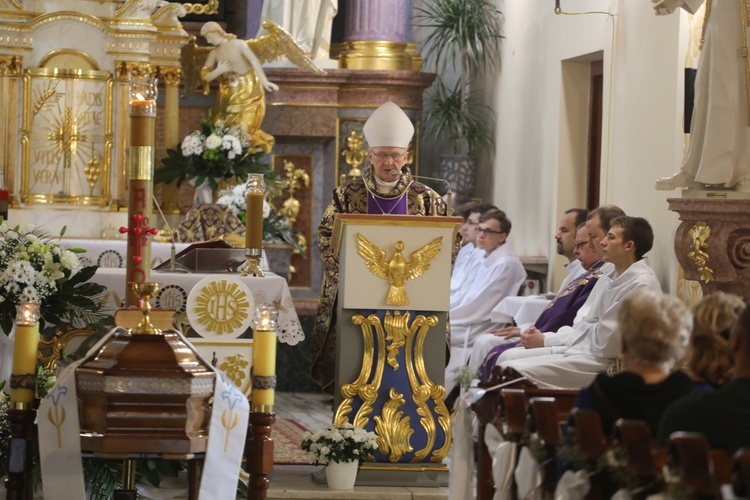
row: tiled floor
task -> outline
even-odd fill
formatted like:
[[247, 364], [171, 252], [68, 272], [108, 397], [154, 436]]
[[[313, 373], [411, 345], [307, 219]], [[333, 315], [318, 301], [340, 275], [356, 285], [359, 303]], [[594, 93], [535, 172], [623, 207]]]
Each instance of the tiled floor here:
[[[396, 500], [443, 500], [448, 498], [447, 488], [385, 487], [355, 486], [354, 491], [330, 491], [327, 486], [314, 483], [310, 475], [321, 468], [317, 466], [280, 466], [276, 465], [272, 477], [267, 499], [358, 499], [375, 500], [379, 499]], [[330, 424], [333, 417], [332, 396], [318, 393], [285, 393], [276, 394], [276, 407], [277, 417], [293, 419], [303, 426], [313, 432]]]

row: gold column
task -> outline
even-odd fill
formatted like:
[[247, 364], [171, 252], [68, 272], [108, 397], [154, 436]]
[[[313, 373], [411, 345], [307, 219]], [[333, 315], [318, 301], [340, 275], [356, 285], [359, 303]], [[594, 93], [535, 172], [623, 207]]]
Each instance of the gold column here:
[[[159, 74], [165, 84], [165, 106], [164, 129], [164, 149], [175, 148], [180, 141], [179, 134], [179, 88], [182, 76], [182, 68], [171, 66], [159, 66]], [[176, 181], [174, 181], [168, 185], [163, 185], [162, 192], [161, 203], [165, 212], [172, 213], [179, 213], [179, 208], [177, 202], [177, 192]]]
[[21, 57], [6, 55], [0, 57], [0, 98], [2, 105], [0, 109], [0, 126], [5, 132], [0, 140], [0, 171], [4, 172], [5, 185], [11, 194], [10, 204], [12, 204], [15, 183], [13, 167], [16, 163], [16, 149], [15, 144], [19, 143], [17, 134], [19, 130], [17, 107], [20, 101], [16, 82], [21, 72]]

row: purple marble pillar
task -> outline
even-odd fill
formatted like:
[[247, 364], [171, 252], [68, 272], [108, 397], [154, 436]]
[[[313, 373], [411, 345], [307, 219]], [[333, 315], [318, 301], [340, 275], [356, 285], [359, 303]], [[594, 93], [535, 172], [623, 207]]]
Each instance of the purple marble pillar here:
[[409, 34], [411, 1], [403, 0], [349, 0], [346, 9], [345, 32], [345, 42], [358, 41], [380, 41], [409, 42], [411, 38]]

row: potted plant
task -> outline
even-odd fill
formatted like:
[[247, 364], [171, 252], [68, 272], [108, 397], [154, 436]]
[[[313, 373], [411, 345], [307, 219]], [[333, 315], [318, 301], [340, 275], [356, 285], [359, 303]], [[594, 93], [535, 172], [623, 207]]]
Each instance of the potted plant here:
[[[481, 147], [493, 147], [493, 113], [490, 107], [478, 101], [471, 93], [472, 78], [486, 70], [496, 67], [499, 61], [499, 42], [502, 37], [501, 13], [491, 0], [435, 0], [417, 8], [416, 25], [429, 30], [422, 43], [422, 51], [426, 62], [434, 64], [435, 70], [439, 75], [428, 96], [424, 124], [426, 136], [448, 137], [452, 146], [452, 155], [441, 158], [441, 176], [451, 182], [454, 190], [469, 193], [473, 192], [477, 150]], [[447, 85], [442, 74], [448, 65], [458, 70], [458, 80], [455, 85]]]
[[345, 490], [351, 490], [355, 484], [359, 461], [376, 451], [378, 447], [376, 434], [354, 426], [348, 422], [339, 427], [334, 424], [313, 434], [305, 433], [301, 442], [302, 449], [308, 452], [308, 459], [311, 464], [320, 464], [326, 466], [326, 478], [330, 489]]

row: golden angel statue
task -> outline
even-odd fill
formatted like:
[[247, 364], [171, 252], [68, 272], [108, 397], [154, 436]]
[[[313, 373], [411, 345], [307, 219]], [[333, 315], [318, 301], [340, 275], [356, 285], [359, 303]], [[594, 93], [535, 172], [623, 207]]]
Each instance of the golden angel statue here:
[[285, 57], [295, 64], [317, 74], [324, 74], [284, 30], [274, 23], [264, 22], [263, 26], [269, 34], [250, 40], [238, 40], [235, 35], [226, 33], [217, 22], [206, 22], [201, 29], [201, 34], [212, 47], [201, 47], [196, 45], [194, 39], [183, 51], [183, 63], [186, 89], [191, 92], [195, 87], [195, 69], [200, 68], [200, 78], [204, 88], [204, 94], [208, 94], [210, 81], [218, 80], [219, 88], [213, 115], [215, 120], [222, 120], [228, 125], [240, 125], [252, 136], [252, 144], [266, 153], [270, 151], [274, 143], [274, 138], [260, 129], [265, 113], [265, 91], [278, 91], [278, 86], [267, 79], [261, 64]]
[[403, 256], [404, 242], [399, 240], [395, 245], [395, 253], [389, 261], [386, 257], [386, 252], [370, 241], [359, 232], [357, 236], [358, 254], [364, 258], [367, 268], [375, 275], [389, 281], [390, 287], [386, 302], [389, 305], [403, 306], [408, 305], [409, 301], [404, 288], [405, 283], [420, 276], [429, 269], [431, 263], [439, 254], [442, 244], [442, 237], [436, 238], [421, 248], [411, 253], [409, 262]]

